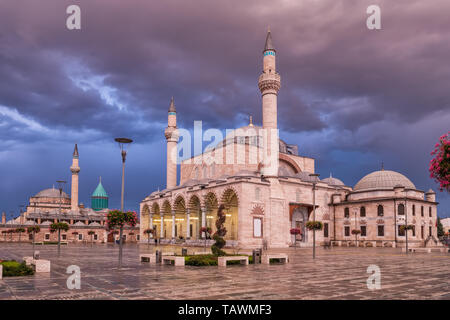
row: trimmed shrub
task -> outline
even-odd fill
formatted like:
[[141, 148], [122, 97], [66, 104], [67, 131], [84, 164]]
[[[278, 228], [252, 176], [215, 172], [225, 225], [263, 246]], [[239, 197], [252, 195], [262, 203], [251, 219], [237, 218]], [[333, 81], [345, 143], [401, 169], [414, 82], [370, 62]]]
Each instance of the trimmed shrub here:
[[5, 277], [22, 276], [33, 275], [34, 271], [31, 267], [27, 266], [25, 262], [20, 263], [14, 260], [11, 260], [7, 261], [2, 261], [1, 263], [3, 266], [3, 276]]

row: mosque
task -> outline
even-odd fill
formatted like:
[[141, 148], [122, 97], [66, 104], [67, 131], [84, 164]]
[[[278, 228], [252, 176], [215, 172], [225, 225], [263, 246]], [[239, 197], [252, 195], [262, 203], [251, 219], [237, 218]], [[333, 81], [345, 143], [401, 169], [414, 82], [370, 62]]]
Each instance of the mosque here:
[[[61, 241], [75, 243], [101, 243], [112, 242], [118, 237], [115, 232], [107, 231], [105, 226], [106, 222], [106, 215], [108, 211], [108, 195], [102, 184], [101, 179], [91, 197], [91, 208], [85, 207], [83, 203], [79, 203], [78, 199], [79, 191], [79, 172], [80, 172], [78, 147], [76, 143], [75, 145], [72, 157], [71, 175], [71, 194], [70, 196], [63, 191], [54, 187], [40, 191], [35, 195], [30, 197], [26, 210], [19, 217], [8, 220], [7, 222], [5, 213], [3, 212], [0, 227], [1, 232], [0, 241], [28, 241], [32, 240], [32, 235], [22, 235], [17, 232], [8, 232], [23, 228], [25, 229], [30, 226], [38, 225], [41, 230], [35, 237], [35, 241], [40, 243], [53, 242], [58, 241], [56, 232], [54, 233], [50, 232], [50, 225], [58, 221], [67, 223], [70, 226], [67, 232], [61, 231]], [[135, 242], [139, 241], [139, 228], [126, 226], [124, 230], [124, 240], [130, 242]]]
[[[140, 225], [141, 241], [147, 241], [145, 231], [151, 228], [154, 232], [147, 237], [158, 238], [161, 243], [181, 243], [185, 245], [200, 245], [208, 235], [200, 232], [202, 227], [210, 227], [214, 234], [218, 207], [223, 204], [225, 208], [227, 233], [225, 237], [227, 246], [245, 248], [281, 248], [294, 245], [311, 246], [313, 241], [313, 232], [306, 227], [307, 221], [322, 221], [323, 229], [315, 231], [316, 243], [320, 245], [389, 247], [404, 246], [406, 237], [402, 225], [412, 225], [412, 230], [408, 230], [408, 242], [411, 247], [437, 243], [437, 204], [434, 191], [420, 191], [404, 174], [384, 169], [367, 174], [354, 187], [348, 186], [334, 176], [320, 180], [315, 174], [315, 159], [299, 154], [297, 145], [289, 144], [278, 138], [277, 115], [277, 98], [282, 80], [276, 68], [276, 52], [269, 29], [267, 34], [263, 55], [263, 70], [257, 82], [262, 96], [262, 126], [257, 126], [250, 121], [249, 125], [235, 130], [213, 148], [191, 158], [182, 161], [180, 165], [179, 183], [177, 183], [177, 164], [172, 155], [176, 154], [178, 141], [177, 126], [177, 112], [173, 98], [168, 111], [168, 125], [165, 131], [167, 143], [167, 189], [150, 193], [140, 204], [141, 221]], [[300, 235], [295, 236], [290, 233], [293, 228], [300, 229]]]

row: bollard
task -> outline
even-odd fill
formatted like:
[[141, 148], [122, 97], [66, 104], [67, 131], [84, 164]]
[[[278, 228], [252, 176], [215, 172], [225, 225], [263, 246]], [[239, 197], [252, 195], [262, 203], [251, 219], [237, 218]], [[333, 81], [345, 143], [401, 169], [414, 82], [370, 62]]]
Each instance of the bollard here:
[[182, 248], [181, 253], [182, 256], [187, 256], [187, 248]]
[[156, 261], [154, 262], [158, 263], [161, 263], [162, 261], [162, 252], [160, 250], [156, 250], [155, 255], [155, 259]]
[[33, 258], [35, 260], [39, 260], [40, 256], [40, 251], [34, 251]]

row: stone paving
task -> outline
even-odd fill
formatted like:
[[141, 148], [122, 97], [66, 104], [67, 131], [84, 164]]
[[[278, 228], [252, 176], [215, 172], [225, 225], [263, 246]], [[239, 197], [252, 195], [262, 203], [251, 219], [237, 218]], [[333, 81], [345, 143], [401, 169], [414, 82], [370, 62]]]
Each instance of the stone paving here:
[[[154, 246], [128, 244], [124, 248], [123, 269], [117, 269], [118, 246], [112, 245], [76, 245], [62, 246], [61, 257], [57, 257], [57, 246], [49, 245], [35, 247], [41, 252], [41, 258], [51, 260], [52, 269], [50, 274], [37, 274], [27, 277], [11, 277], [0, 279], [0, 299], [263, 299], [450, 299], [450, 257], [449, 253], [413, 254], [406, 255], [398, 249], [386, 248], [335, 248], [327, 250], [318, 247], [316, 260], [312, 259], [312, 248], [276, 250], [273, 251], [289, 253], [291, 263], [286, 265], [235, 265], [224, 268], [212, 267], [176, 267], [168, 265], [151, 265], [137, 261], [139, 253], [149, 253], [155, 250]], [[0, 258], [20, 260], [25, 256], [31, 256], [31, 245], [0, 243]], [[70, 265], [78, 265], [81, 269], [81, 289], [68, 290], [66, 283], [67, 279], [66, 268]], [[368, 276], [367, 267], [374, 264], [381, 268], [381, 290], [368, 290], [366, 283]], [[163, 250], [181, 252], [181, 247], [172, 247], [164, 246]]]

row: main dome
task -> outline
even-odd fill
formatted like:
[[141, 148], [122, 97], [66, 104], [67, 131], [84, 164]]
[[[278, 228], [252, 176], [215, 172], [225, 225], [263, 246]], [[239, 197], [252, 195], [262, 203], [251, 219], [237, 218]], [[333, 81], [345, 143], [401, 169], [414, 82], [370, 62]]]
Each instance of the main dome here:
[[[59, 190], [54, 188], [48, 188], [50, 189], [45, 189], [36, 194], [35, 197], [50, 198], [59, 198], [60, 196]], [[71, 198], [64, 192], [62, 192], [62, 198]]]
[[388, 170], [379, 170], [371, 173], [363, 177], [354, 187], [354, 191], [376, 189], [391, 189], [398, 185], [408, 188], [416, 189], [415, 185], [405, 176], [397, 172]]

